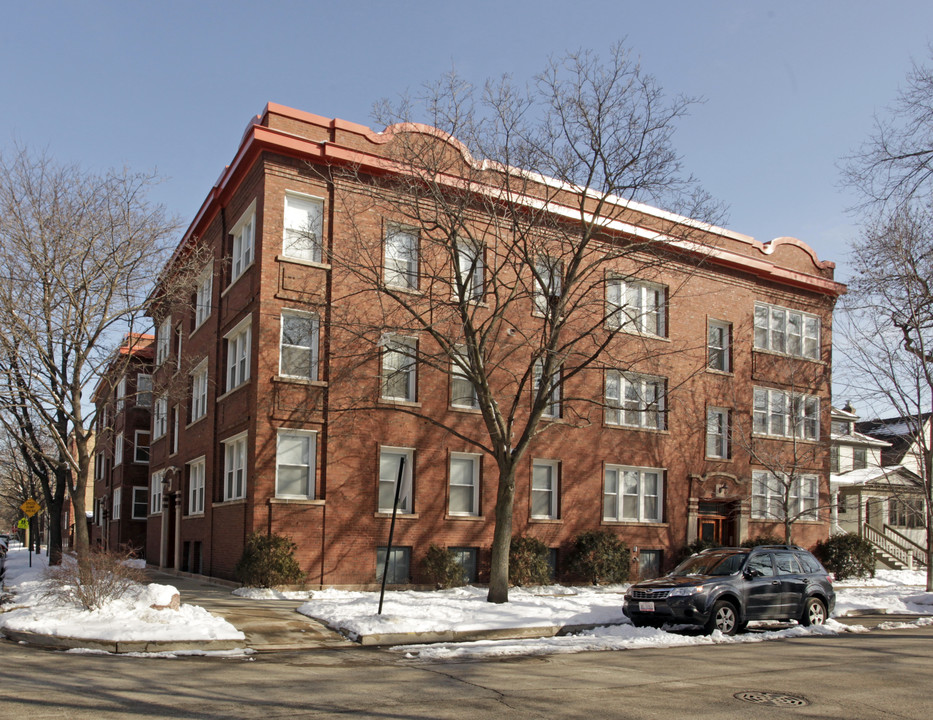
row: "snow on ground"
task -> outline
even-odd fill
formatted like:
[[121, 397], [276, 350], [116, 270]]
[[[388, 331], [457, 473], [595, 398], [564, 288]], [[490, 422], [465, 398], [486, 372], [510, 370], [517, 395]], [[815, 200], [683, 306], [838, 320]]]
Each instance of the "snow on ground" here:
[[45, 555], [32, 554], [32, 568], [29, 567], [30, 555], [24, 547], [12, 547], [7, 557], [5, 585], [14, 591], [13, 601], [0, 607], [0, 628], [47, 635], [113, 642], [142, 641], [174, 641], [243, 640], [246, 636], [225, 620], [214, 616], [199, 606], [182, 604], [179, 610], [153, 609], [151, 605], [167, 605], [178, 590], [171, 586], [155, 584], [141, 585], [132, 592], [100, 609], [88, 611], [49, 596], [47, 582], [44, 578], [47, 562]]
[[266, 600], [306, 600], [312, 598], [312, 591], [304, 590], [278, 590], [270, 588], [242, 587], [234, 590], [233, 595], [249, 599]]

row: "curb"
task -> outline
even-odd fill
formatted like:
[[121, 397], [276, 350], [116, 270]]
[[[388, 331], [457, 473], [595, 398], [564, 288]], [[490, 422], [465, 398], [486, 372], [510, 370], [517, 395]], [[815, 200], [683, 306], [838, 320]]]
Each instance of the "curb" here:
[[[456, 631], [389, 633], [375, 633], [367, 635], [357, 635], [351, 638], [363, 646], [408, 645], [453, 642], [467, 642], [489, 640], [517, 640], [559, 636], [619, 623], [602, 623], [598, 624], [590, 624], [555, 626], [539, 626], [520, 628], [503, 628]], [[343, 634], [345, 630], [334, 628]]]
[[16, 631], [4, 628], [1, 632], [3, 636], [11, 641], [52, 649], [86, 649], [103, 651], [115, 654], [138, 653], [152, 653], [186, 651], [192, 650], [205, 652], [244, 649], [243, 641], [231, 640], [212, 640], [195, 642], [189, 641], [106, 641], [59, 636], [53, 636], [23, 631]]

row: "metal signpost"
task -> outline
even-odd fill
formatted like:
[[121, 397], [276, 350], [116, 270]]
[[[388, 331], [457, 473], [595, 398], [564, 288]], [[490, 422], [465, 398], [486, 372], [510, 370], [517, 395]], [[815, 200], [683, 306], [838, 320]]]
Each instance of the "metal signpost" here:
[[29, 567], [32, 568], [32, 549], [30, 527], [32, 523], [30, 522], [32, 518], [42, 507], [33, 499], [31, 498], [25, 501], [20, 507], [29, 519], [27, 522], [26, 531], [26, 543], [29, 550]]

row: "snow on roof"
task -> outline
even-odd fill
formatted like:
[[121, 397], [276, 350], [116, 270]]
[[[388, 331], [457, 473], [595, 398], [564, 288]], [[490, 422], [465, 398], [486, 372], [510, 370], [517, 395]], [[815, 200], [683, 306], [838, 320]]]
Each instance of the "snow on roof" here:
[[840, 474], [830, 474], [830, 484], [838, 486], [852, 486], [883, 482], [903, 484], [913, 474], [900, 465], [893, 465], [882, 467], [870, 467], [854, 470]]

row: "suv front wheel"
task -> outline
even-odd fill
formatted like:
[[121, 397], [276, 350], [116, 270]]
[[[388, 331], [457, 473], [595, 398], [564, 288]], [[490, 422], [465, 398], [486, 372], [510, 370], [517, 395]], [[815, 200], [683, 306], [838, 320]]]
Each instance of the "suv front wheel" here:
[[732, 603], [726, 600], [718, 600], [714, 605], [709, 619], [706, 624], [705, 628], [708, 633], [718, 630], [725, 635], [735, 635], [739, 628], [739, 620], [736, 606]]
[[800, 620], [801, 624], [805, 626], [818, 625], [824, 625], [826, 618], [826, 609], [824, 603], [818, 598], [812, 597], [807, 599], [802, 616]]

